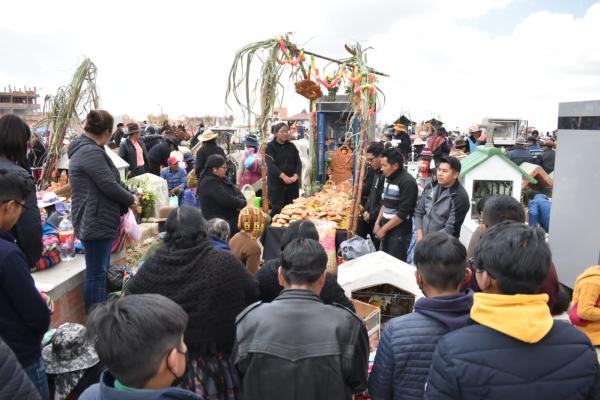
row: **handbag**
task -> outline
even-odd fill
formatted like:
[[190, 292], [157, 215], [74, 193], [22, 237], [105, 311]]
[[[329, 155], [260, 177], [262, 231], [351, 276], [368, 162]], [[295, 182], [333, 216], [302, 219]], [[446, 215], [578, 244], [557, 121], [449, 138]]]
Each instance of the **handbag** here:
[[359, 236], [355, 236], [352, 238], [344, 241], [340, 244], [338, 254], [343, 257], [344, 261], [348, 261], [362, 256], [376, 251], [375, 247], [369, 235], [367, 235], [367, 240]]

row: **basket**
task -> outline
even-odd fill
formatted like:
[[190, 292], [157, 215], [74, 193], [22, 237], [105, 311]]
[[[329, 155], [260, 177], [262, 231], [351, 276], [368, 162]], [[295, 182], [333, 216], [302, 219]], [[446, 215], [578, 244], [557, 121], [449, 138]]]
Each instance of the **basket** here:
[[242, 195], [243, 194], [247, 201], [247, 204], [252, 206], [255, 204], [256, 194], [254, 190], [251, 185], [247, 184], [241, 188]]
[[315, 100], [323, 96], [321, 88], [319, 84], [309, 79], [304, 79], [306, 80], [299, 81], [295, 83], [296, 91], [299, 94], [310, 100]]

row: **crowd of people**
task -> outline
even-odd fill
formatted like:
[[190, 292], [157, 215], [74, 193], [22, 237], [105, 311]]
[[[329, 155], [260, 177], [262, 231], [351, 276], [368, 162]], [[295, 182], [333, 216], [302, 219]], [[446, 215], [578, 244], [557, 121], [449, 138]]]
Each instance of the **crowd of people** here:
[[[379, 249], [405, 262], [414, 243], [415, 281], [423, 294], [409, 313], [386, 322], [377, 346], [334, 276], [327, 272], [328, 257], [312, 221], [294, 221], [283, 233], [280, 256], [263, 262], [260, 239], [268, 224], [268, 216], [248, 202], [237, 183], [227, 176], [227, 160], [212, 131], [201, 131], [191, 138], [203, 144], [184, 169], [171, 154], [181, 143], [176, 135], [162, 135], [148, 150], [139, 124], [120, 125], [113, 133], [114, 119], [107, 111], [93, 110], [87, 116], [83, 134], [71, 140], [68, 150], [72, 224], [85, 249], [84, 300], [88, 315], [85, 325], [62, 324], [50, 339], [44, 338], [50, 324], [51, 307], [46, 296], [36, 288], [29, 269], [39, 258], [40, 218], [29, 161], [31, 130], [20, 118], [11, 115], [0, 119], [0, 398], [47, 399], [195, 399], [216, 400], [253, 399], [349, 399], [366, 391], [372, 399], [494, 399], [499, 398], [600, 399], [600, 266], [589, 267], [578, 279], [572, 294], [560, 284], [546, 239], [548, 212], [547, 193], [528, 191], [529, 221], [520, 202], [508, 195], [494, 195], [476, 204], [481, 223], [467, 248], [457, 239], [470, 206], [469, 196], [458, 180], [462, 166], [457, 151], [472, 152], [481, 142], [481, 131], [474, 126], [465, 140], [450, 143], [443, 132], [430, 135], [421, 152], [430, 152], [436, 175], [426, 182], [420, 195], [418, 182], [405, 168], [405, 162], [414, 145], [403, 124], [397, 124], [391, 142], [372, 142], [367, 149], [368, 170], [362, 195], [364, 206], [360, 230], [371, 235]], [[164, 177], [171, 195], [179, 196], [192, 185], [197, 205], [173, 207], [158, 226], [161, 232], [131, 278], [122, 286], [122, 296], [107, 297], [107, 276], [113, 244], [120, 228], [121, 216], [138, 205], [139, 199], [127, 190], [104, 146], [112, 147], [129, 163], [129, 177], [149, 172]], [[285, 124], [275, 124], [265, 153], [272, 215], [299, 196], [302, 163]], [[257, 138], [246, 137], [243, 168], [248, 184], [260, 175]], [[550, 165], [551, 155], [532, 146], [527, 152]], [[375, 352], [374, 364], [369, 374], [369, 353]], [[519, 143], [512, 152], [523, 153]]]

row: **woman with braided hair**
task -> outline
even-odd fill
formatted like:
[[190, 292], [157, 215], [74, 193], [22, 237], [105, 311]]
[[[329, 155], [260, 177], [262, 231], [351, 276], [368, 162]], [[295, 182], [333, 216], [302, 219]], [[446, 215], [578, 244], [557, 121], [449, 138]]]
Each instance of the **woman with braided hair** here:
[[238, 226], [239, 232], [232, 237], [229, 243], [232, 251], [235, 255], [239, 257], [242, 262], [250, 273], [254, 274], [258, 271], [260, 264], [262, 252], [262, 246], [259, 241], [266, 227], [266, 215], [260, 209], [250, 206], [241, 210], [238, 221]]

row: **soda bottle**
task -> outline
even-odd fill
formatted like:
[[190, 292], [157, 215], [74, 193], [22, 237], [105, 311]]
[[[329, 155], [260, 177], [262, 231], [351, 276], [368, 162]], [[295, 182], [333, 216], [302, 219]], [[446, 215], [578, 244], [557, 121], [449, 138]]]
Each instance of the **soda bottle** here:
[[59, 243], [59, 247], [62, 261], [69, 261], [75, 258], [74, 228], [72, 224], [67, 215], [65, 215], [60, 223], [58, 227]]

